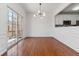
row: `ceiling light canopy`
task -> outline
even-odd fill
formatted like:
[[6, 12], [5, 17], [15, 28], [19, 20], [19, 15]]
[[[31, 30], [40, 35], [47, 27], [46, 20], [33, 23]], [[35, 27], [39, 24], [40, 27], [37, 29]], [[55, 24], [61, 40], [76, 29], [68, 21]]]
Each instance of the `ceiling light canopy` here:
[[39, 9], [35, 15], [34, 13], [34, 17], [38, 16], [43, 17], [41, 16], [45, 16], [45, 12], [42, 12], [42, 8], [41, 10], [42, 6], [41, 8], [42, 4], [40, 2], [39, 5]]

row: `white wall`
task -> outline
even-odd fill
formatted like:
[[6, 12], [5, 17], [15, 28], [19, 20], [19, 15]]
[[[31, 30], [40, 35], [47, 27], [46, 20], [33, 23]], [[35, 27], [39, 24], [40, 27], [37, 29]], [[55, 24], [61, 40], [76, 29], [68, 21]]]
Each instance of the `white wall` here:
[[56, 27], [55, 30], [53, 37], [57, 38], [57, 39], [70, 47], [75, 50], [79, 52], [79, 46], [78, 48], [79, 44], [79, 26], [73, 27], [75, 26], [70, 26], [72, 27]]
[[7, 41], [8, 39], [6, 33], [7, 35], [7, 30], [6, 25], [7, 27], [6, 23], [7, 25], [7, 19], [6, 21], [7, 17], [7, 8], [4, 6], [7, 4], [0, 4], [0, 53], [1, 55], [2, 51], [6, 51], [7, 45]]
[[7, 6], [8, 6], [17, 12], [21, 15], [23, 16], [23, 37], [27, 36], [25, 35], [25, 31], [26, 29], [25, 28], [26, 24], [25, 26], [26, 22], [25, 24], [26, 16], [26, 14], [22, 7], [18, 4], [6, 4], [2, 3], [1, 5], [0, 3], [0, 54], [1, 54], [7, 50], [8, 42], [7, 31], [8, 21], [8, 17], [7, 12], [8, 14], [8, 10]]
[[35, 14], [29, 13], [28, 13], [27, 17], [28, 15], [28, 22], [29, 20], [28, 25], [29, 23], [28, 28], [29, 26], [28, 33], [29, 31], [28, 36], [32, 36], [35, 37], [33, 36], [37, 37], [41, 36], [39, 37], [45, 36], [43, 37], [48, 36], [50, 36], [51, 28], [51, 26], [50, 28], [52, 21], [51, 23], [52, 19], [52, 14], [46, 14], [46, 16], [41, 19], [39, 18], [41, 17], [36, 17], [32, 16]]

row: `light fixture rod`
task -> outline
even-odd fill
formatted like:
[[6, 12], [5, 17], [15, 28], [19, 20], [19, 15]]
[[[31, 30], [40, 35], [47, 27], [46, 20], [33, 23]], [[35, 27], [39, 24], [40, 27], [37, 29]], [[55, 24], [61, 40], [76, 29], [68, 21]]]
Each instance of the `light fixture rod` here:
[[39, 3], [40, 7], [40, 14], [41, 12], [41, 5], [43, 4]]

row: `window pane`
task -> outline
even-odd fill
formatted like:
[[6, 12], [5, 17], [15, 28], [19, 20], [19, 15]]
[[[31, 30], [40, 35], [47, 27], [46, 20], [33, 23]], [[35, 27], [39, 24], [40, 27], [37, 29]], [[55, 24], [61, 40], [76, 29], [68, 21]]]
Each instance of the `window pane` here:
[[12, 31], [12, 24], [9, 24], [8, 27], [9, 27], [9, 31], [13, 32]]
[[13, 37], [16, 37], [16, 25], [14, 23], [13, 28]]
[[15, 12], [13, 12], [13, 18], [17, 18], [17, 13]]
[[9, 9], [9, 11], [8, 15], [11, 16], [12, 16], [12, 10]]
[[9, 30], [8, 35], [11, 40], [12, 36], [13, 36], [11, 31], [10, 32]]
[[15, 18], [12, 19], [14, 24], [15, 21], [16, 24], [17, 19]]
[[12, 18], [13, 17], [9, 16], [9, 22], [12, 22]]

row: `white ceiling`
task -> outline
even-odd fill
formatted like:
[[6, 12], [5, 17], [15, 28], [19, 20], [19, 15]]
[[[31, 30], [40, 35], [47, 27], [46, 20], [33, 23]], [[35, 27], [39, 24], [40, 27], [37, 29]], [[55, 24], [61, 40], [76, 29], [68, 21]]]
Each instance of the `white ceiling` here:
[[[63, 3], [42, 3], [42, 11], [46, 12], [47, 13], [53, 13], [61, 4], [65, 4]], [[39, 8], [39, 3], [25, 3], [21, 4], [22, 6], [22, 8], [23, 6], [26, 11], [27, 12], [36, 13]]]
[[75, 12], [73, 13], [78, 12], [79, 12], [79, 10], [74, 10], [76, 11], [72, 10], [72, 9], [78, 6], [79, 6], [79, 3], [73, 3], [70, 5], [61, 12]]

